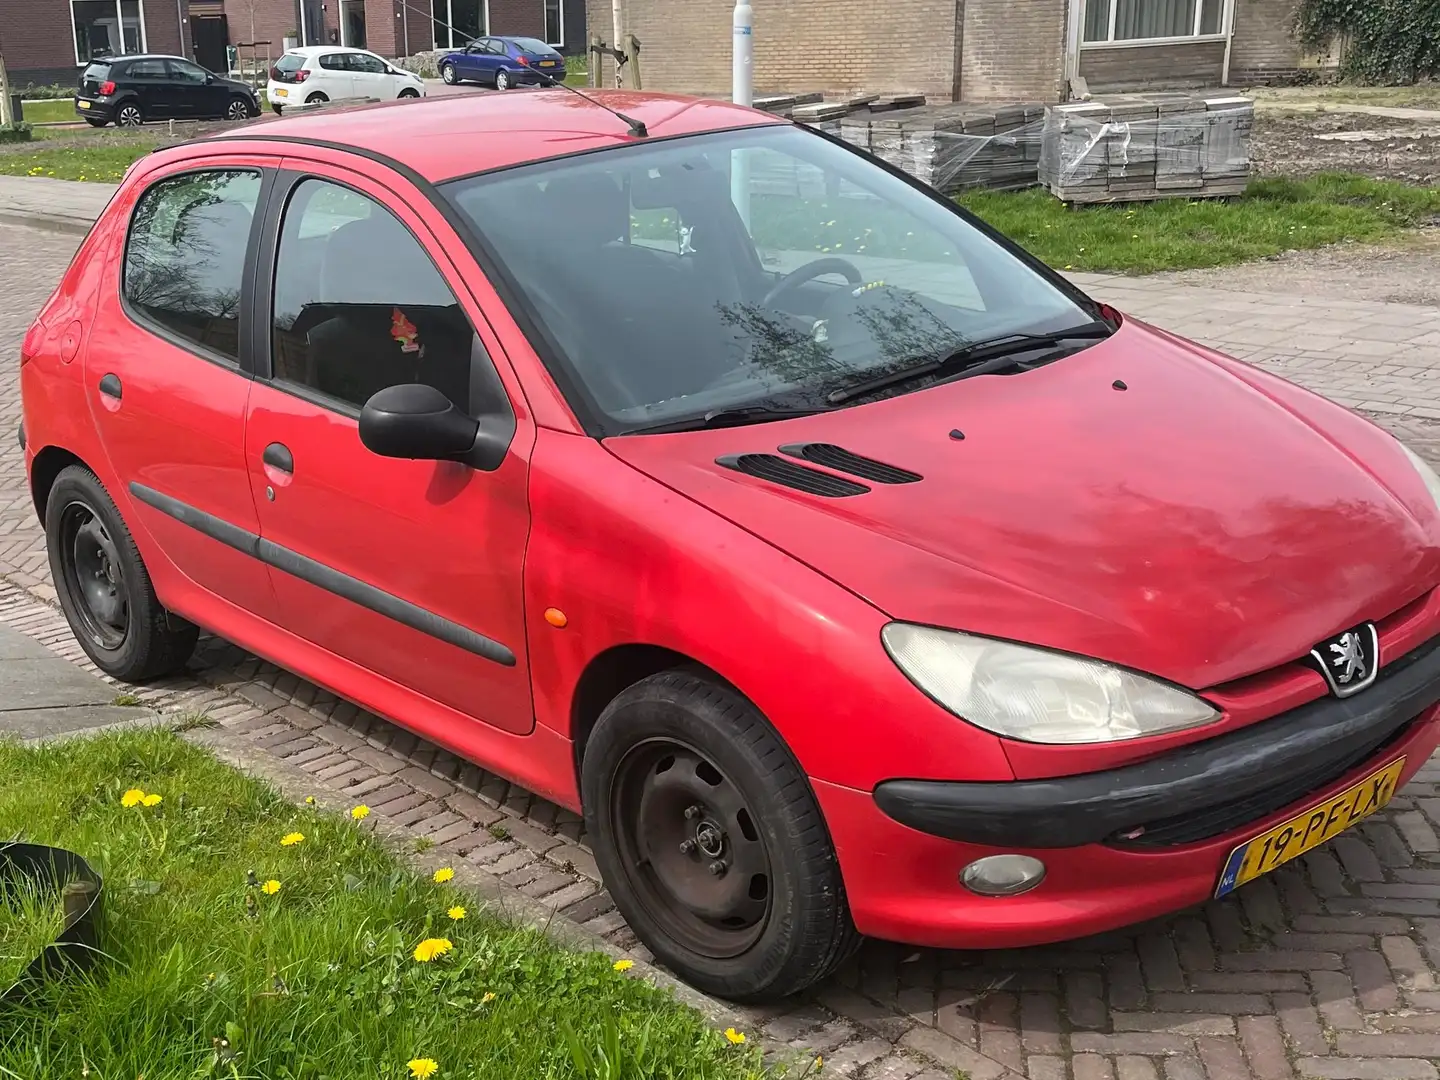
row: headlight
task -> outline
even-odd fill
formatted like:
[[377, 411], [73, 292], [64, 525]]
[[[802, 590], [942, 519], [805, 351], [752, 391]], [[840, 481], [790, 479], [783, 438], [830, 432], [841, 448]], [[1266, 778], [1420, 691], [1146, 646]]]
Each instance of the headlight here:
[[949, 711], [981, 728], [1007, 738], [1042, 744], [1080, 744], [1122, 741], [1195, 727], [1216, 720], [1220, 714], [1205, 702], [1182, 690], [1101, 662], [956, 632], [893, 622], [882, 630], [882, 639], [891, 658], [915, 684]]
[[1404, 444], [1400, 443], [1402, 449], [1411, 463], [1419, 474], [1431, 497], [1440, 509], [1440, 475], [1430, 466]]

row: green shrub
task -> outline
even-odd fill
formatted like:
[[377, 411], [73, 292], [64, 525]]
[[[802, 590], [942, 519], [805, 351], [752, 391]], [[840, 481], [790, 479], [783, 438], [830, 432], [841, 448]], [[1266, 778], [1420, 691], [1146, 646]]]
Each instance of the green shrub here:
[[33, 129], [31, 124], [22, 121], [15, 124], [0, 126], [0, 144], [31, 141]]
[[1341, 34], [1348, 37], [1344, 62], [1344, 73], [1362, 81], [1379, 84], [1407, 84], [1440, 75], [1440, 0], [1302, 0], [1296, 12], [1295, 31], [1300, 41], [1310, 47], [1323, 46]]

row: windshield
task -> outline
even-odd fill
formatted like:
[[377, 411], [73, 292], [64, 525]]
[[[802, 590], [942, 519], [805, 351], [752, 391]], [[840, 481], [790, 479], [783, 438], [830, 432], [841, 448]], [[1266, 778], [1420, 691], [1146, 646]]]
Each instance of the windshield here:
[[297, 71], [306, 63], [306, 57], [297, 53], [286, 53], [280, 57], [275, 66], [279, 70], [287, 73]]
[[[824, 409], [837, 389], [1006, 335], [1046, 333], [1092, 322], [1095, 314], [955, 212], [857, 154], [798, 127], [777, 125], [627, 146], [450, 182], [441, 188], [482, 239], [482, 261], [499, 269], [529, 318], [532, 340], [588, 426], [612, 434], [736, 408]], [[884, 393], [909, 393], [925, 384], [906, 382]]]
[[103, 82], [108, 78], [111, 68], [111, 64], [95, 62], [90, 64], [82, 71], [81, 82]]

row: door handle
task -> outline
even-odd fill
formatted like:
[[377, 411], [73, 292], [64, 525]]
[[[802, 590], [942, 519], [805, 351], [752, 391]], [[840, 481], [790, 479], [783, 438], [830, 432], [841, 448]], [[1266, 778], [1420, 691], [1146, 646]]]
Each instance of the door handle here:
[[262, 460], [265, 465], [288, 475], [293, 474], [294, 470], [294, 463], [293, 456], [289, 448], [277, 442], [268, 445], [263, 451]]
[[120, 379], [114, 373], [108, 373], [101, 378], [98, 386], [100, 393], [118, 402], [122, 399], [123, 387]]

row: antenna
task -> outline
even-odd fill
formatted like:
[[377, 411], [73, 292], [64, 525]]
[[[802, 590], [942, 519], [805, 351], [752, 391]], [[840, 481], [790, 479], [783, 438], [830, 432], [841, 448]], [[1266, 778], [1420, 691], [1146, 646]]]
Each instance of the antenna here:
[[638, 138], [648, 137], [648, 128], [644, 122], [631, 117], [612, 108], [557, 79], [552, 75], [536, 70], [538, 74], [548, 81], [546, 85], [561, 88], [604, 110], [627, 124], [631, 135]]

